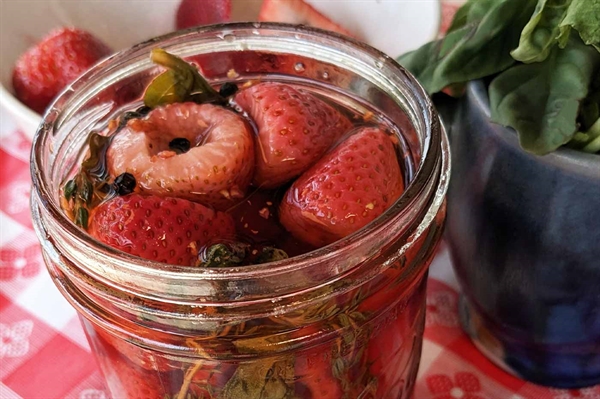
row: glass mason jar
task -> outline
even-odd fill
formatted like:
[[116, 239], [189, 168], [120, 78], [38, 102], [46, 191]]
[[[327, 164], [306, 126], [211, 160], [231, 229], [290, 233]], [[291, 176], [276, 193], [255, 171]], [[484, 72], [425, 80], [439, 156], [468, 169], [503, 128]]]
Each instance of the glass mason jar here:
[[[100, 63], [68, 88], [50, 108], [34, 140], [32, 160], [33, 185], [32, 210], [35, 227], [42, 244], [44, 260], [58, 288], [78, 312], [109, 389], [114, 398], [249, 398], [408, 398], [411, 394], [419, 363], [424, 325], [426, 276], [445, 220], [445, 196], [449, 175], [448, 142], [432, 104], [418, 83], [392, 59], [365, 44], [318, 30], [287, 25], [242, 23], [203, 27], [172, 34], [137, 45]], [[90, 130], [138, 104], [144, 88], [161, 70], [150, 62], [149, 53], [156, 46], [199, 64], [206, 77], [215, 84], [260, 78], [285, 82], [308, 82], [325, 94], [340, 93], [387, 117], [401, 130], [399, 158], [410, 182], [403, 196], [377, 220], [341, 241], [297, 257], [261, 265], [212, 269], [170, 266], [128, 255], [98, 242], [74, 225], [61, 209], [59, 194], [61, 185], [79, 161]]]

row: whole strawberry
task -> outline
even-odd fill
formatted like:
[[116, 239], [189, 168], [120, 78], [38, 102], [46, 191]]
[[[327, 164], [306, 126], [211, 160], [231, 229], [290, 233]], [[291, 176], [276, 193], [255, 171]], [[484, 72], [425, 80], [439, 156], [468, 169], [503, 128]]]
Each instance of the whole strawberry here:
[[350, 36], [353, 36], [349, 31], [318, 11], [310, 4], [303, 0], [264, 0], [261, 7], [258, 18], [259, 21], [278, 22], [307, 25], [331, 31]]
[[269, 82], [258, 84], [242, 91], [234, 99], [250, 116], [256, 124], [258, 131], [254, 183], [261, 188], [274, 188], [299, 175], [321, 157], [333, 143], [352, 127], [350, 121], [327, 103], [304, 91], [285, 84]]
[[230, 18], [232, 5], [230, 0], [182, 0], [178, 8], [176, 16], [176, 29], [184, 29], [196, 26], [227, 22]]
[[40, 42], [25, 52], [17, 61], [13, 70], [12, 83], [17, 98], [34, 111], [42, 113], [59, 92], [98, 61], [112, 52], [110, 48], [89, 33], [78, 29], [70, 28], [61, 28], [51, 32]]
[[107, 166], [111, 175], [116, 176], [127, 172], [135, 177], [140, 191], [149, 195], [175, 196], [201, 203], [220, 210], [225, 210], [242, 200], [252, 179], [254, 167], [254, 144], [252, 130], [242, 117], [226, 108], [210, 104], [198, 104], [191, 102], [184, 102], [158, 107], [151, 111], [145, 119], [131, 119], [125, 128], [115, 135], [107, 152]]
[[288, 190], [280, 206], [280, 221], [294, 236], [315, 246], [323, 246], [338, 240], [360, 229], [379, 216], [398, 199], [404, 189], [403, 178], [392, 141], [386, 133], [377, 128], [360, 128], [360, 130], [340, 144], [297, 179]]
[[183, 199], [151, 196], [145, 197], [138, 194], [133, 194], [122, 197], [116, 197], [96, 207], [90, 216], [89, 233], [98, 240], [112, 247], [146, 259], [176, 265], [194, 265], [201, 247], [223, 239], [230, 239], [234, 237], [235, 231], [233, 220], [229, 215]]

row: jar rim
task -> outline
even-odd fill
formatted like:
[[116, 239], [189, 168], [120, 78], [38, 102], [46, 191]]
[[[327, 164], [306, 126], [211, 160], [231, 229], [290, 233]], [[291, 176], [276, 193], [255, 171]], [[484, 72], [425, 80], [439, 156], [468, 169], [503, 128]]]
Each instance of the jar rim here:
[[[393, 59], [380, 51], [353, 38], [315, 28], [289, 24], [242, 22], [210, 25], [174, 32], [149, 40], [117, 53], [102, 61], [85, 73], [63, 91], [48, 109], [33, 140], [31, 170], [34, 191], [39, 200], [38, 204], [65, 232], [70, 238], [94, 253], [105, 253], [113, 259], [118, 259], [120, 266], [126, 268], [131, 272], [143, 274], [149, 277], [166, 278], [177, 280], [232, 280], [245, 278], [250, 275], [254, 278], [264, 278], [307, 267], [315, 263], [337, 258], [346, 248], [359, 246], [390, 227], [412, 208], [433, 178], [437, 179], [434, 200], [427, 203], [432, 219], [442, 205], [449, 178], [449, 152], [446, 137], [432, 102], [416, 79]], [[168, 265], [143, 259], [115, 249], [96, 240], [88, 234], [84, 234], [64, 213], [49, 183], [42, 174], [42, 153], [49, 137], [53, 135], [62, 121], [71, 115], [63, 113], [76, 105], [77, 96], [90, 86], [103, 70], [116, 67], [131, 55], [144, 50], [149, 55], [151, 50], [167, 40], [182, 39], [189, 35], [234, 30], [262, 30], [300, 34], [326, 40], [331, 44], [355, 49], [378, 62], [380, 71], [389, 70], [398, 75], [406, 86], [403, 95], [410, 97], [417, 106], [418, 116], [426, 133], [421, 145], [421, 157], [413, 178], [401, 197], [381, 215], [362, 229], [334, 243], [299, 256], [283, 260], [257, 265], [208, 269]], [[433, 176], [438, 169], [441, 176]]]

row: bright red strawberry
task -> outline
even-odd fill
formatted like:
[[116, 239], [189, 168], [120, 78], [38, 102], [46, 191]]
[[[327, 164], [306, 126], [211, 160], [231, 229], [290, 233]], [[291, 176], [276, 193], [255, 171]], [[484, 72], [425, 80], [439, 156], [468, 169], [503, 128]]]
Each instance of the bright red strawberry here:
[[242, 91], [234, 99], [254, 120], [258, 129], [258, 136], [256, 152], [256, 167], [254, 183], [261, 188], [274, 188], [299, 175], [321, 157], [333, 143], [352, 127], [350, 121], [327, 103], [304, 91], [285, 84], [269, 82], [258, 84]]
[[394, 147], [389, 136], [379, 128], [362, 128], [340, 144], [297, 179], [287, 192], [280, 206], [280, 221], [295, 237], [317, 246], [323, 246], [338, 240], [358, 230], [382, 214], [403, 192], [403, 179]]
[[203, 246], [222, 239], [232, 239], [236, 233], [231, 216], [183, 199], [157, 197], [153, 196], [145, 197], [138, 194], [133, 194], [123, 197], [116, 197], [96, 207], [90, 215], [89, 234], [112, 247], [146, 259], [176, 265], [194, 265], [198, 252]]
[[176, 18], [176, 29], [184, 29], [200, 25], [205, 25], [226, 22], [230, 19], [231, 13], [231, 0], [182, 0], [177, 11]]
[[303, 24], [331, 31], [350, 36], [352, 36], [351, 33], [341, 26], [329, 19], [303, 0], [264, 0], [259, 15], [259, 21], [278, 22], [282, 22], [296, 24]]
[[25, 52], [17, 61], [14, 68], [12, 79], [13, 88], [18, 99], [34, 111], [42, 113], [59, 92], [98, 61], [112, 52], [106, 45], [89, 33], [78, 29], [70, 28], [61, 28], [51, 32], [39, 43]]
[[142, 399], [171, 397], [176, 393], [179, 388], [180, 381], [173, 381], [166, 375], [153, 370], [145, 370], [138, 367], [121, 356], [122, 357], [111, 359], [104, 368], [100, 359], [101, 367], [105, 375], [105, 379], [110, 389], [113, 398]]
[[[254, 167], [254, 146], [252, 130], [242, 117], [235, 113], [222, 107], [209, 104], [197, 104], [189, 102], [172, 104], [157, 108], [150, 112], [146, 119], [134, 119], [129, 121], [127, 126], [116, 135], [107, 151], [107, 163], [110, 174], [116, 176], [126, 172], [133, 175], [141, 192], [154, 195], [184, 198], [223, 210], [227, 209], [244, 198], [246, 190], [252, 179]], [[172, 141], [182, 139], [187, 141], [189, 147], [185, 152], [172, 146]]]

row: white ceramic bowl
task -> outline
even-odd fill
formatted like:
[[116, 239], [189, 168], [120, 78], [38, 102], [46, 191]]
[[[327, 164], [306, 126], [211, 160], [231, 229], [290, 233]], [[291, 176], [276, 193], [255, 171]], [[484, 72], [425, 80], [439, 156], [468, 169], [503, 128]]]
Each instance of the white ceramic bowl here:
[[[167, 33], [175, 29], [175, 14], [180, 0], [115, 0], [41, 0], [29, 2], [18, 0], [1, 0], [0, 25], [0, 103], [12, 116], [16, 124], [30, 139], [34, 136], [42, 117], [17, 100], [12, 93], [11, 79], [13, 66], [19, 55], [46, 35], [51, 29], [62, 26], [72, 26], [89, 31], [109, 45], [115, 51], [123, 49], [152, 37]], [[392, 56], [411, 50], [434, 38], [438, 31], [440, 20], [440, 6], [438, 0], [362, 0], [358, 1], [336, 0], [308, 0], [314, 7], [356, 34], [361, 39]], [[233, 0], [232, 21], [256, 20], [262, 0]]]

